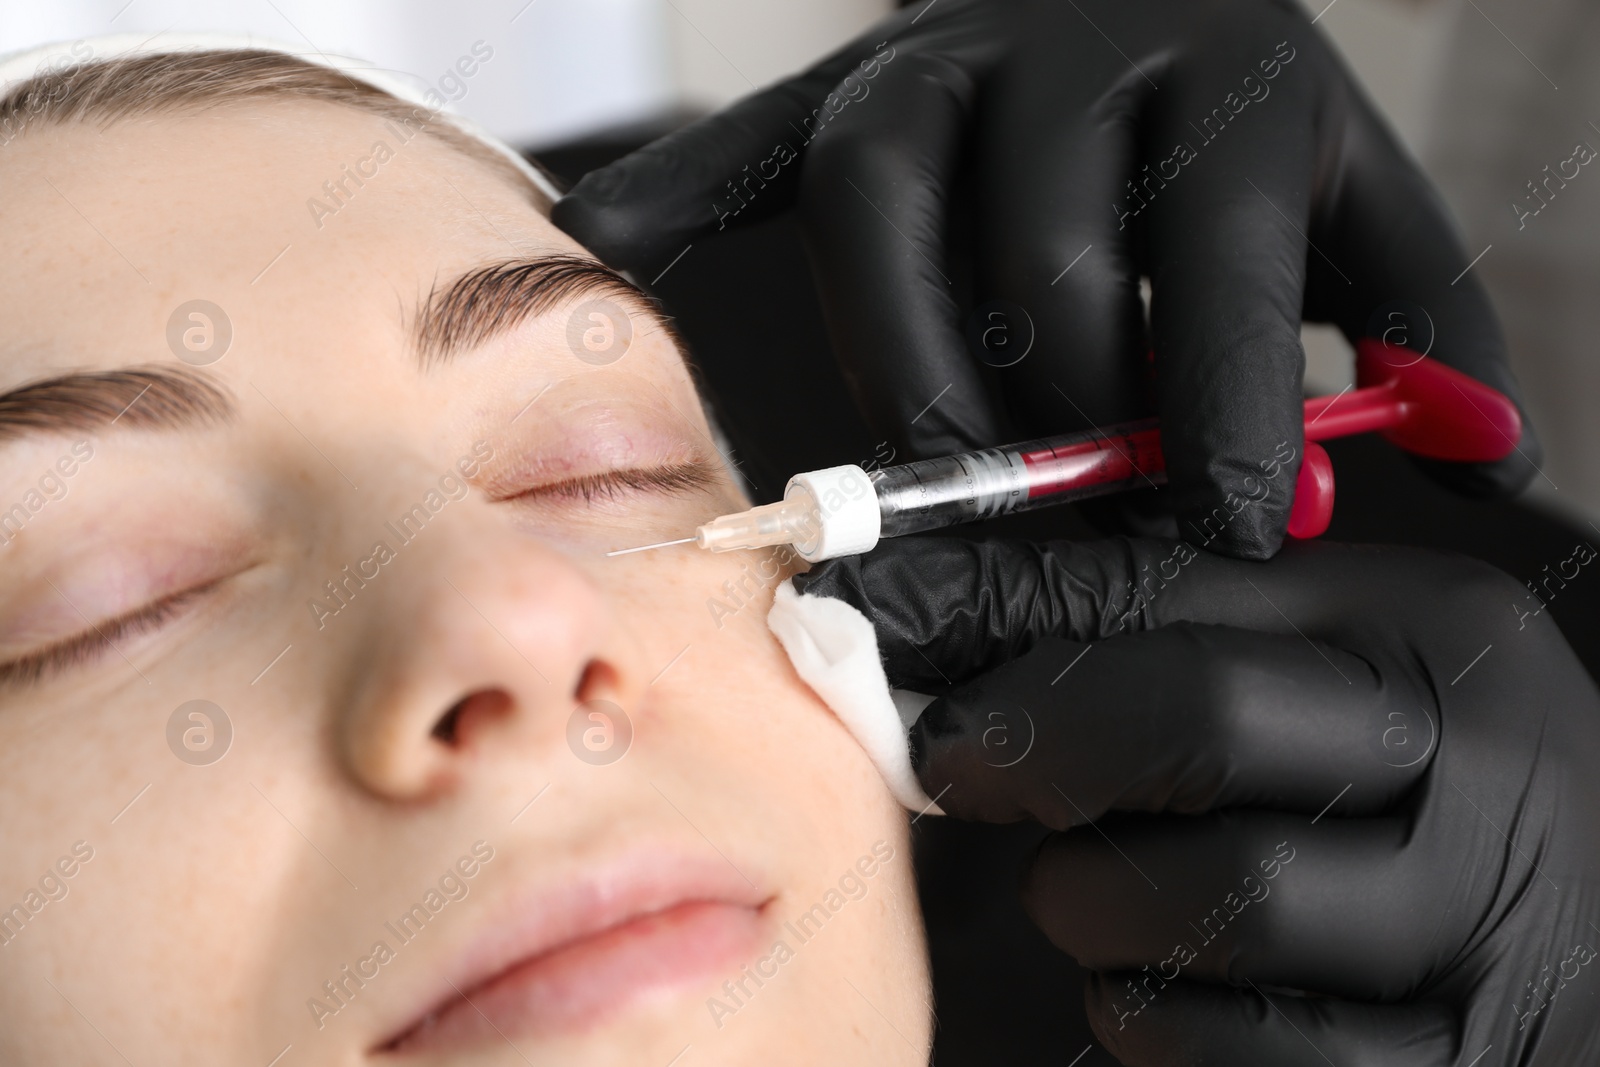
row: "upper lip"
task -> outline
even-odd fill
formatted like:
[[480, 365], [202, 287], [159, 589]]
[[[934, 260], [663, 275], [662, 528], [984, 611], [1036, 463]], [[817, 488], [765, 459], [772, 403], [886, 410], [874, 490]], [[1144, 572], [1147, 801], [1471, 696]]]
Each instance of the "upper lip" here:
[[500, 895], [485, 910], [466, 946], [449, 953], [439, 984], [374, 1046], [377, 1051], [391, 1046], [436, 1013], [519, 965], [633, 920], [684, 904], [698, 902], [727, 903], [761, 910], [775, 895], [759, 888], [724, 859], [703, 857], [674, 849], [645, 848], [584, 867], [563, 878], [542, 878], [534, 885], [523, 883]]

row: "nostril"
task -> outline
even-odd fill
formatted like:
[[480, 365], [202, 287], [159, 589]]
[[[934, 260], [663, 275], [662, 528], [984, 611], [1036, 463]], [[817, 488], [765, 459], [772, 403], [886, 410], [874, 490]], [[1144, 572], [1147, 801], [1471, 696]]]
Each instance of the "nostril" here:
[[586, 666], [573, 693], [574, 702], [580, 705], [597, 698], [614, 689], [617, 683], [617, 673], [613, 668], [599, 660], [591, 660]]
[[461, 698], [445, 712], [435, 724], [431, 732], [433, 737], [447, 745], [456, 746], [470, 721], [496, 717], [507, 712], [511, 706], [511, 697], [505, 690], [496, 688], [475, 691]]
[[462, 709], [470, 698], [463, 698], [448, 710], [436, 723], [432, 731], [432, 737], [447, 744], [454, 744], [457, 726]]

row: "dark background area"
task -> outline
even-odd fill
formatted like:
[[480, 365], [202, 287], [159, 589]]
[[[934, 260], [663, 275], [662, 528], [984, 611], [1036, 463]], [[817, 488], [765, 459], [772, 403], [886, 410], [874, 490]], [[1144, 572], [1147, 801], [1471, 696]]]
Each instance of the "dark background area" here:
[[[795, 222], [783, 214], [763, 223], [702, 238], [653, 286], [653, 276], [636, 278], [660, 299], [687, 340], [703, 384], [758, 502], [778, 499], [789, 476], [800, 471], [870, 460], [878, 443], [854, 410], [830, 350]], [[933, 1062], [939, 1067], [1064, 1065], [1102, 1067], [1116, 1062], [1093, 1042], [1082, 1007], [1083, 970], [1051, 947], [1026, 918], [1014, 894], [1024, 866], [1046, 831], [1032, 825], [980, 826], [929, 816], [914, 825], [918, 874], [930, 940], [938, 1029]], [[1433, 484], [1401, 453], [1376, 436], [1329, 442], [1337, 479], [1337, 504], [1327, 539], [1434, 547], [1475, 555], [1527, 583], [1569, 556], [1580, 541], [1600, 541], [1600, 532], [1517, 502], [1464, 500]], [[1551, 601], [1549, 609], [1592, 674], [1600, 679], [1600, 581], [1584, 571]], [[666, 131], [670, 123], [635, 127], [540, 153], [540, 162], [567, 183]], [[962, 536], [1091, 537], [1096, 532], [1082, 516], [1062, 507], [1013, 517]]]

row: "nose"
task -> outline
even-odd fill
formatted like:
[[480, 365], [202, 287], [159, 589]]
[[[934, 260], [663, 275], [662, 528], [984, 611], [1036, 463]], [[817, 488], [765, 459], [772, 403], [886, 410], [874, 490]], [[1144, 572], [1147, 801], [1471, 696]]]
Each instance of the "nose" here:
[[418, 801], [450, 790], [472, 763], [499, 758], [554, 758], [566, 745], [568, 721], [578, 707], [602, 700], [628, 711], [637, 706], [646, 686], [642, 653], [603, 591], [571, 558], [508, 527], [497, 515], [479, 515], [428, 533], [381, 568], [378, 589], [365, 607], [348, 701], [339, 720], [340, 748], [349, 771], [369, 792], [391, 800]]

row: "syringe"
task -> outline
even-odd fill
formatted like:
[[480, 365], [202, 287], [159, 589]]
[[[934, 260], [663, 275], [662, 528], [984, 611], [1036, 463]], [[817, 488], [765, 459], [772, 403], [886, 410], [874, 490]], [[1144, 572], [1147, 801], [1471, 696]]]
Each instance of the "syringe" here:
[[783, 501], [718, 518], [699, 527], [694, 542], [704, 549], [725, 551], [791, 544], [802, 558], [812, 562], [869, 551], [881, 539], [962, 524], [1165, 481], [1165, 468], [1155, 419], [1124, 426], [1055, 437], [867, 471], [851, 464], [800, 474], [789, 481]]
[[[805, 561], [814, 562], [870, 551], [880, 539], [947, 527], [1166, 482], [1166, 466], [1157, 419], [1143, 421], [867, 471], [848, 464], [801, 474], [789, 480], [784, 500], [711, 520], [689, 538], [610, 553], [615, 555], [692, 542], [715, 552], [790, 544]], [[1305, 447], [1289, 529], [1294, 536], [1315, 537], [1325, 531], [1333, 509], [1332, 461], [1315, 441], [1377, 430], [1399, 446], [1420, 455], [1462, 462], [1491, 462], [1513, 452], [1521, 434], [1520, 414], [1510, 399], [1470, 377], [1409, 350], [1365, 340], [1358, 347], [1358, 389], [1305, 401]]]

